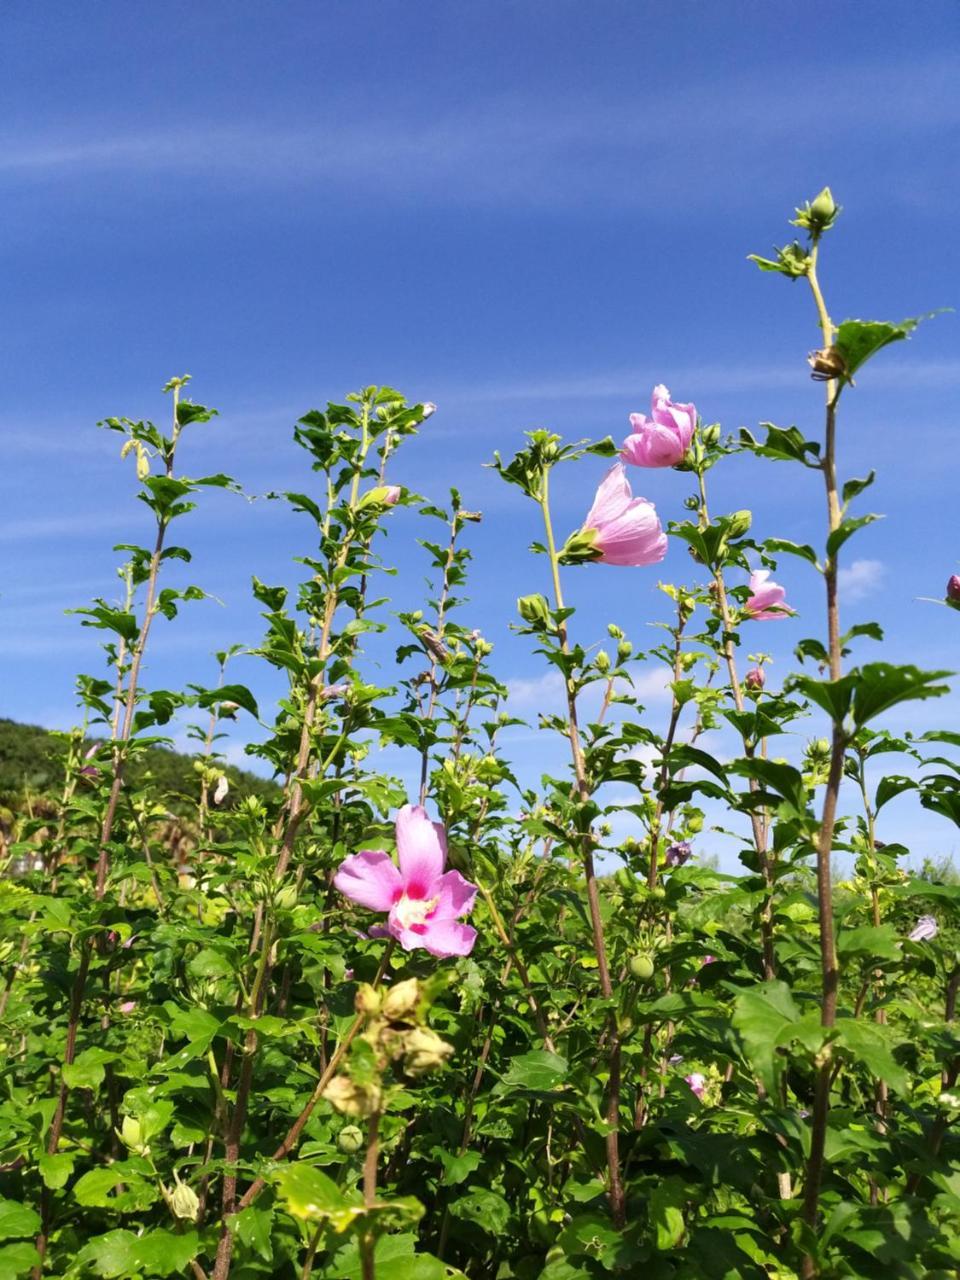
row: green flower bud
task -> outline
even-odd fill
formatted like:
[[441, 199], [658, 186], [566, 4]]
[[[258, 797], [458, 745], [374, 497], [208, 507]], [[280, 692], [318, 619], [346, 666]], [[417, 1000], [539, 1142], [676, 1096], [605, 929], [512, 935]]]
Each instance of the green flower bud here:
[[296, 885], [290, 884], [281, 888], [277, 893], [275, 899], [275, 904], [278, 910], [290, 910], [296, 905], [297, 899]]
[[143, 1129], [139, 1120], [131, 1116], [124, 1116], [119, 1136], [127, 1147], [138, 1154], [144, 1154], [148, 1149], [145, 1143]]
[[620, 665], [631, 656], [633, 651], [633, 644], [628, 640], [622, 640], [619, 644], [617, 650], [617, 661]]
[[550, 612], [548, 602], [542, 594], [533, 594], [518, 598], [517, 603], [518, 611], [522, 619], [532, 626], [543, 627], [548, 626], [550, 619]]
[[364, 1139], [361, 1129], [355, 1125], [346, 1125], [341, 1130], [337, 1138], [337, 1147], [343, 1154], [353, 1155], [363, 1147]]
[[749, 531], [752, 521], [752, 513], [748, 510], [741, 510], [733, 513], [727, 517], [727, 528], [728, 536], [732, 538], [738, 538], [743, 536]]
[[632, 975], [637, 978], [646, 981], [653, 977], [654, 969], [653, 958], [648, 954], [644, 953], [640, 953], [631, 957], [629, 963], [629, 968]]
[[711, 448], [719, 444], [721, 437], [721, 425], [717, 423], [700, 428], [700, 438], [702, 442], [706, 447]]
[[595, 660], [595, 665], [598, 671], [605, 673], [611, 668], [611, 660], [608, 654], [604, 650], [600, 650], [597, 654]]
[[609, 623], [607, 628], [610, 638], [618, 640], [622, 640], [624, 635], [622, 628], [613, 623]]
[[686, 819], [686, 829], [688, 833], [695, 834], [703, 830], [704, 820], [702, 813], [693, 813]]
[[190, 1186], [177, 1180], [176, 1187], [168, 1199], [170, 1207], [177, 1218], [196, 1222], [200, 1206], [199, 1198]]

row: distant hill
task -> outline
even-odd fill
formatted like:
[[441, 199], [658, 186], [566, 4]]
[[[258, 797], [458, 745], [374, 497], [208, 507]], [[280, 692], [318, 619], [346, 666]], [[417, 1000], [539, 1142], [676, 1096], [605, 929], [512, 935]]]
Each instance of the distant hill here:
[[[0, 805], [16, 811], [26, 794], [43, 795], [58, 792], [62, 783], [62, 761], [65, 747], [61, 736], [40, 727], [23, 724], [0, 717]], [[138, 755], [130, 770], [128, 781], [135, 787], [146, 772], [151, 775], [159, 791], [166, 796], [197, 797], [199, 782], [193, 762], [196, 757], [157, 747]], [[276, 797], [279, 789], [274, 782], [227, 764], [223, 770], [229, 779], [233, 795], [237, 798], [252, 794], [268, 799]]]

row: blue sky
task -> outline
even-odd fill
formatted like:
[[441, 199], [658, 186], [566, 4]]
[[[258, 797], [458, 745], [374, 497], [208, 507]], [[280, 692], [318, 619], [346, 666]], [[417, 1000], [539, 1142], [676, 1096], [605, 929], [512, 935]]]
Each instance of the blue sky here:
[[[526, 643], [507, 631], [516, 594], [543, 587], [543, 564], [521, 553], [537, 531], [533, 510], [480, 466], [496, 449], [509, 453], [527, 428], [546, 425], [570, 436], [620, 434], [658, 381], [730, 429], [768, 419], [818, 432], [821, 398], [804, 365], [817, 336], [805, 288], [760, 275], [744, 258], [789, 238], [791, 208], [829, 182], [846, 210], [825, 251], [823, 278], [833, 316], [896, 319], [959, 302], [956, 224], [960, 12], [954, 3], [837, 5], [497, 2], [342, 3], [70, 4], [6, 4], [0, 17], [0, 159], [3, 399], [0, 408], [0, 714], [57, 726], [71, 723], [73, 673], [97, 663], [90, 636], [61, 611], [114, 588], [112, 543], [146, 536], [129, 469], [94, 423], [108, 414], [160, 417], [166, 377], [189, 370], [195, 397], [222, 410], [218, 425], [188, 446], [188, 470], [227, 469], [253, 494], [306, 483], [290, 425], [307, 408], [376, 380], [441, 406], [392, 478], [442, 499], [451, 482], [487, 517], [474, 534], [473, 615], [497, 646], [497, 670], [532, 712], [548, 696]], [[960, 563], [955, 501], [959, 321], [948, 314], [868, 367], [845, 406], [840, 461], [845, 474], [880, 473], [868, 507], [888, 516], [851, 543], [849, 621], [878, 617], [888, 632], [883, 657], [960, 667], [960, 621], [915, 597], [937, 595]], [[155, 685], [206, 679], [213, 648], [260, 634], [248, 579], [287, 580], [306, 528], [271, 505], [214, 495], [183, 533], [196, 554], [192, 578], [219, 597], [157, 636], [146, 677]], [[753, 506], [758, 533], [814, 541], [823, 519], [816, 479], [743, 459], [716, 477], [715, 509]], [[594, 569], [570, 576], [588, 640], [613, 616], [640, 642], [662, 612], [655, 572]], [[781, 676], [793, 643], [820, 630], [820, 582], [797, 560], [778, 573], [804, 618], [762, 632]], [[897, 800], [887, 833], [926, 850], [953, 849], [953, 831]], [[569, 475], [558, 488], [558, 524], [573, 529], [589, 506], [600, 463]], [[388, 554], [408, 571], [403, 607], [417, 604], [417, 518], [398, 512]], [[663, 471], [636, 476], [665, 519], [678, 518], [688, 479]], [[925, 721], [957, 725], [958, 699], [924, 708]], [[675, 544], [659, 577], [688, 578], [689, 560]], [[249, 666], [241, 673], [267, 698], [275, 690]], [[514, 752], [529, 768], [532, 744], [518, 735]], [[663, 715], [663, 694], [652, 688], [651, 713]]]

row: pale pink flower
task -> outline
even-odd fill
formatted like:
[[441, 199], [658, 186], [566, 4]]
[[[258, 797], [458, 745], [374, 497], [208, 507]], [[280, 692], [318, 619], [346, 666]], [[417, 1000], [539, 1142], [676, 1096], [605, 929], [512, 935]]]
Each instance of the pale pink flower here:
[[399, 869], [385, 851], [363, 851], [345, 858], [333, 881], [344, 897], [372, 910], [388, 913], [387, 930], [407, 951], [422, 947], [438, 957], [470, 954], [476, 938], [476, 930], [458, 921], [472, 910], [477, 888], [454, 870], [444, 872], [446, 841], [442, 825], [431, 822], [424, 808], [407, 804], [397, 813], [396, 834]]
[[938, 924], [935, 917], [928, 915], [924, 915], [919, 918], [913, 930], [907, 935], [909, 940], [915, 942], [931, 940], [938, 935]]
[[624, 442], [621, 456], [625, 462], [641, 467], [662, 467], [673, 466], [682, 461], [690, 446], [696, 425], [697, 416], [695, 405], [674, 403], [669, 399], [669, 392], [665, 386], [659, 385], [653, 389], [651, 401], [651, 417], [636, 413], [630, 415], [631, 433]]
[[749, 582], [750, 595], [746, 602], [745, 608], [748, 615], [755, 620], [769, 620], [785, 618], [795, 612], [792, 608], [784, 603], [785, 589], [780, 585], [768, 580], [770, 576], [770, 570], [757, 570], [751, 574]]
[[745, 679], [745, 684], [748, 689], [758, 691], [764, 688], [765, 682], [765, 673], [762, 666], [757, 666], [746, 672]]
[[130, 1014], [136, 1007], [136, 1001], [128, 1000], [121, 1003], [118, 1007], [121, 1014]]
[[701, 1072], [694, 1072], [683, 1078], [698, 1099], [702, 1101], [705, 1093], [706, 1085], [706, 1078]]
[[606, 564], [626, 566], [650, 565], [663, 560], [667, 549], [667, 537], [663, 531], [654, 506], [644, 498], [634, 497], [623, 466], [619, 461], [610, 469], [598, 488], [594, 502], [584, 522], [583, 532], [593, 531], [593, 547], [601, 553], [599, 559]]
[[711, 954], [707, 954], [702, 958], [701, 967], [703, 967], [717, 962], [717, 957]]
[[395, 505], [399, 499], [402, 493], [402, 487], [398, 485], [388, 485], [384, 487], [383, 502], [387, 505]]

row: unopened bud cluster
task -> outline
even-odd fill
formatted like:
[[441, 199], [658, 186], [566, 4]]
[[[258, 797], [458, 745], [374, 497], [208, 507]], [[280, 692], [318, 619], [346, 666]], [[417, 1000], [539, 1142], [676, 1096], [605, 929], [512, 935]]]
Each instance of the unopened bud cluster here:
[[[427, 1001], [419, 981], [412, 977], [380, 992], [369, 984], [362, 984], [358, 990], [355, 1003], [358, 1012], [368, 1020], [361, 1039], [373, 1049], [376, 1072], [372, 1076], [366, 1068], [362, 1076], [343, 1073], [335, 1076], [324, 1090], [323, 1096], [339, 1113], [353, 1117], [367, 1117], [381, 1110], [383, 1102], [383, 1075], [392, 1063], [408, 1078], [417, 1078], [442, 1066], [453, 1052], [453, 1048], [425, 1023]], [[341, 1132], [341, 1139], [350, 1145], [349, 1126]]]

